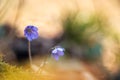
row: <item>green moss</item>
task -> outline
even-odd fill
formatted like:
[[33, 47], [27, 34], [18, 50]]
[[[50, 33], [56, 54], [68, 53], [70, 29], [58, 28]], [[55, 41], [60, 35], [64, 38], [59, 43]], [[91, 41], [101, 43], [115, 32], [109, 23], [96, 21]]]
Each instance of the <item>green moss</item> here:
[[40, 79], [36, 79], [36, 74], [33, 72], [29, 70], [25, 70], [21, 68], [17, 68], [16, 66], [12, 66], [6, 63], [2, 62], [0, 62], [0, 80], [38, 80]]

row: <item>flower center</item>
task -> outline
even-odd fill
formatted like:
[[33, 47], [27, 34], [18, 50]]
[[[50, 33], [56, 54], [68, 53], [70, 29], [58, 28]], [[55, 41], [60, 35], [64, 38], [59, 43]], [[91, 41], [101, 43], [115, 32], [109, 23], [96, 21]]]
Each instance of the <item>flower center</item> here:
[[31, 33], [33, 31], [31, 29], [27, 29], [27, 32]]

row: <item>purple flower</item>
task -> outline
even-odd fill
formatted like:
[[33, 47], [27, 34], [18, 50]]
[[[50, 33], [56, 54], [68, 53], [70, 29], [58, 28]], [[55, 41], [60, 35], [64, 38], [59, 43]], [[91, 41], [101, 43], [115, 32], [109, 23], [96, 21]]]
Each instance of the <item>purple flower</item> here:
[[26, 38], [30, 41], [31, 41], [38, 38], [38, 31], [37, 33], [38, 29], [38, 28], [34, 26], [30, 25], [26, 27], [24, 31], [24, 34]]
[[64, 55], [64, 53], [65, 49], [59, 46], [56, 46], [52, 51], [51, 55], [52, 55], [53, 58], [55, 58], [55, 60], [59, 60], [59, 57]]

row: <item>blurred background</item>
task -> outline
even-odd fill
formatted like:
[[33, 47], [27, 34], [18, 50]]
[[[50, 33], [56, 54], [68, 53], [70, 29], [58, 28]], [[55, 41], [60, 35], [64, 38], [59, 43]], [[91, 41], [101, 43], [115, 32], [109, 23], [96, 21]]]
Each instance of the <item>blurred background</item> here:
[[[56, 61], [49, 56], [48, 59], [48, 64], [45, 66], [43, 74], [49, 76], [50, 80], [116, 80], [120, 80], [120, 38], [120, 0], [0, 0], [0, 55], [3, 59], [2, 60], [12, 65], [21, 66], [25, 68], [29, 64], [28, 57], [28, 42], [24, 35], [24, 30], [27, 25], [33, 25], [38, 27], [39, 31], [39, 38], [31, 42], [33, 63], [37, 66], [39, 66], [46, 56], [46, 55], [50, 55], [51, 48], [59, 45], [65, 48], [65, 53], [64, 57], [61, 57], [59, 61]], [[45, 78], [42, 80], [49, 80]], [[53, 75], [50, 74], [55, 74]]]

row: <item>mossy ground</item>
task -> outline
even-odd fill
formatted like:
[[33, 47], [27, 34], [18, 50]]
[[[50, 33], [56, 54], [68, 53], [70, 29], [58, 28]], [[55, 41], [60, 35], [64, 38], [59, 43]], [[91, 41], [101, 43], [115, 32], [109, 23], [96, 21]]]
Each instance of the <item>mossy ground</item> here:
[[6, 63], [2, 62], [0, 62], [0, 80], [38, 80], [40, 79], [36, 79], [36, 75], [37, 76], [35, 72], [31, 71], [30, 69], [26, 70], [22, 69], [24, 68], [19, 68], [15, 66], [12, 66]]

